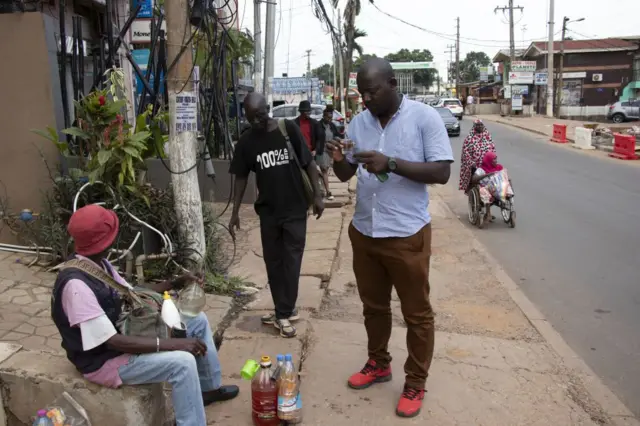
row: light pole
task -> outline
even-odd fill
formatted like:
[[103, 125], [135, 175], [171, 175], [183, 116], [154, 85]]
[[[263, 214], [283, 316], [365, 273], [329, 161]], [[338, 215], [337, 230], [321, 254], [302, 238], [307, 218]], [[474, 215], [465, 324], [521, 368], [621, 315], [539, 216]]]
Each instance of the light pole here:
[[585, 18], [581, 18], [574, 20], [570, 20], [571, 19], [565, 16], [563, 19], [562, 35], [560, 51], [560, 60], [559, 75], [558, 79], [559, 83], [556, 89], [557, 93], [556, 115], [558, 118], [562, 102], [563, 84], [564, 53], [564, 45], [566, 33], [567, 25], [569, 23], [576, 22], [580, 22], [585, 20]]

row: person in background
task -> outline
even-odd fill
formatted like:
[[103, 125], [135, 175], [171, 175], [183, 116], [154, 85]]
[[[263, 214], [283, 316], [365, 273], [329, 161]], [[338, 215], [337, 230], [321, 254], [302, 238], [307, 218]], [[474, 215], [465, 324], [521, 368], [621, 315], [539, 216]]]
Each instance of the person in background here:
[[311, 105], [309, 101], [304, 100], [299, 103], [299, 116], [294, 120], [300, 129], [301, 132], [304, 137], [304, 140], [308, 148], [311, 152], [312, 156], [316, 156], [319, 145], [321, 149], [324, 149], [324, 136], [321, 131], [321, 126], [316, 120], [311, 117]]
[[277, 328], [282, 337], [291, 338], [296, 336], [296, 329], [291, 323], [299, 319], [295, 306], [297, 301], [300, 272], [306, 240], [307, 214], [308, 207], [300, 169], [292, 157], [296, 155], [301, 165], [309, 175], [314, 191], [313, 213], [319, 218], [324, 209], [317, 166], [299, 127], [289, 120], [284, 123], [294, 152], [289, 152], [285, 138], [281, 131], [277, 120], [269, 117], [265, 97], [256, 93], [250, 93], [244, 101], [247, 118], [253, 127], [242, 135], [235, 149], [235, 153], [230, 166], [230, 173], [235, 175], [235, 187], [234, 201], [229, 227], [231, 235], [235, 240], [235, 230], [240, 228], [239, 211], [246, 188], [249, 174], [254, 171], [258, 190], [258, 198], [255, 204], [255, 210], [259, 217], [264, 260], [275, 311], [262, 317], [262, 323]]
[[329, 170], [331, 166], [331, 156], [325, 148], [325, 143], [334, 140], [344, 138], [342, 136], [333, 122], [333, 115], [334, 109], [332, 105], [328, 105], [324, 110], [321, 125], [324, 131], [324, 141], [321, 148], [317, 148], [316, 153], [316, 162], [320, 167], [326, 192], [326, 198], [329, 200], [335, 200], [329, 188]]
[[[397, 81], [390, 63], [382, 58], [372, 58], [361, 67], [357, 77], [357, 85], [367, 109], [353, 119], [349, 126], [347, 139], [352, 139], [357, 151], [344, 154], [340, 143], [333, 141], [326, 143], [334, 159], [333, 172], [343, 183], [357, 174], [356, 204], [354, 216], [348, 231], [353, 251], [353, 267], [359, 294], [363, 303], [364, 323], [368, 338], [368, 360], [362, 369], [347, 380], [352, 389], [364, 389], [374, 384], [391, 381], [391, 356], [388, 345], [392, 330], [391, 299], [392, 287], [396, 288], [407, 329], [408, 358], [405, 363], [405, 384], [395, 412], [400, 417], [414, 417], [420, 412], [425, 392], [425, 386], [434, 351], [434, 314], [430, 301], [429, 271], [431, 250], [431, 218], [428, 211], [429, 197], [427, 184], [447, 184], [453, 159], [450, 141], [439, 114], [432, 107], [406, 98], [397, 92]], [[376, 175], [388, 174], [388, 180], [381, 182]]]
[[495, 152], [496, 149], [491, 135], [484, 125], [482, 121], [478, 119], [475, 122], [470, 132], [463, 142], [461, 156], [459, 186], [459, 190], [463, 191], [467, 193], [470, 185], [473, 172], [480, 164], [484, 156], [488, 152]]
[[[204, 407], [214, 402], [228, 400], [238, 396], [238, 386], [222, 386], [221, 368], [211, 329], [206, 314], [202, 313], [186, 322], [187, 338], [170, 338], [164, 339], [121, 335], [116, 326], [121, 312], [121, 298], [117, 291], [81, 270], [69, 268], [63, 270], [58, 274], [52, 294], [52, 318], [62, 338], [62, 347], [66, 350], [67, 357], [88, 381], [107, 387], [117, 388], [123, 385], [135, 385], [167, 382], [171, 384], [173, 405], [177, 426], [202, 426], [207, 424]], [[89, 205], [79, 209], [72, 215], [68, 225], [68, 231], [75, 244], [75, 257], [102, 269], [123, 286], [131, 287], [107, 260], [107, 255], [118, 235], [119, 221], [115, 212], [96, 205]], [[198, 278], [191, 275], [184, 275], [174, 280], [145, 286], [160, 293], [181, 288]]]
[[466, 112], [471, 115], [475, 114], [474, 105], [474, 98], [470, 92], [466, 99], [466, 102], [468, 109]]

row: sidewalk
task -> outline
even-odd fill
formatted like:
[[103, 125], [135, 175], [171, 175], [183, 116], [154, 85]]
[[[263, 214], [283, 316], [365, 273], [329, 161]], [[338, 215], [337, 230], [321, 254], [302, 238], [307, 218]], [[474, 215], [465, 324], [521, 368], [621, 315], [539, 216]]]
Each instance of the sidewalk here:
[[[366, 334], [363, 326], [362, 311], [351, 266], [352, 254], [347, 229], [353, 207], [344, 207], [344, 218], [338, 223], [338, 215], [332, 214], [309, 225], [309, 252], [314, 262], [305, 260], [300, 288], [300, 303], [303, 319], [298, 325], [299, 338], [287, 340], [277, 337], [275, 329], [260, 325], [259, 316], [272, 306], [268, 289], [261, 290], [257, 300], [226, 330], [220, 353], [225, 381], [241, 386], [241, 395], [233, 402], [208, 407], [209, 425], [250, 425], [250, 383], [240, 379], [239, 370], [247, 358], [291, 352], [301, 364], [305, 425], [330, 425], [334, 426], [407, 424], [458, 425], [640, 425], [629, 412], [566, 345], [520, 291], [493, 262], [470, 232], [453, 214], [439, 196], [437, 188], [432, 188], [433, 252], [431, 271], [432, 299], [437, 312], [436, 351], [422, 414], [414, 419], [398, 419], [393, 412], [404, 381], [403, 364], [406, 356], [405, 331], [399, 301], [395, 295], [392, 302], [394, 331], [390, 344], [394, 357], [395, 378], [392, 382], [357, 392], [346, 387], [346, 379], [366, 362]], [[334, 255], [328, 281], [323, 271], [320, 280], [314, 265], [320, 259], [325, 260]], [[321, 241], [329, 248], [312, 248]]]
[[[490, 121], [518, 128], [545, 136], [551, 137], [553, 132], [553, 124], [563, 124], [567, 126], [567, 138], [570, 142], [574, 142], [575, 138], [575, 128], [592, 122], [571, 120], [555, 119], [540, 116], [530, 117], [503, 117], [499, 115], [479, 115], [474, 116], [484, 121]], [[629, 129], [634, 123], [619, 124], [607, 123], [599, 123], [599, 127], [604, 128], [608, 128], [615, 132], [618, 129]]]

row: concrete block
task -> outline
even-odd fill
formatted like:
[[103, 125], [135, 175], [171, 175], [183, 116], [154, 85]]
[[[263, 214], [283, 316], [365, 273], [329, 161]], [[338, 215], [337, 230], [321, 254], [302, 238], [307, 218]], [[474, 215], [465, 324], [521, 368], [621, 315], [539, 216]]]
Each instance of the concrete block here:
[[591, 150], [596, 148], [592, 144], [592, 138], [593, 130], [588, 128], [580, 127], [575, 127], [575, 136], [574, 147], [586, 150]]
[[67, 392], [87, 410], [93, 425], [125, 426], [155, 426], [163, 424], [166, 405], [162, 384], [137, 386], [124, 386], [119, 389], [111, 389], [93, 384], [85, 380], [64, 356], [42, 352], [25, 350], [16, 353], [0, 365], [0, 382], [4, 395], [4, 406], [8, 416], [24, 425], [31, 424], [31, 418], [38, 410], [55, 400], [63, 391]]
[[[0, 342], [0, 364], [16, 353], [21, 350], [21, 346], [15, 344]], [[4, 404], [0, 404], [0, 426], [7, 426], [7, 416], [5, 411]], [[4, 394], [0, 386], [0, 401], [4, 401]]]
[[301, 271], [301, 275], [312, 276], [317, 277], [323, 280], [327, 280], [330, 279], [333, 262], [336, 252], [335, 250], [311, 250], [304, 253]]
[[[321, 288], [321, 281], [319, 278], [308, 276], [300, 277], [298, 297], [296, 306], [301, 310], [315, 310], [319, 309], [322, 299], [325, 290]], [[247, 307], [248, 310], [257, 311], [270, 310], [274, 309], [271, 293], [269, 288], [266, 288], [258, 293], [256, 300], [251, 303]]]

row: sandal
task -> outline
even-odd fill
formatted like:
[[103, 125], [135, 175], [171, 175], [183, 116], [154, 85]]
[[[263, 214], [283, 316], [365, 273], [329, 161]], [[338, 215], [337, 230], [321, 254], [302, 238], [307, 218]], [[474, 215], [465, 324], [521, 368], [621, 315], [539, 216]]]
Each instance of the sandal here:
[[[269, 325], [273, 324], [275, 322], [276, 318], [275, 312], [271, 312], [261, 317], [261, 320], [262, 324]], [[288, 320], [292, 322], [298, 321], [300, 318], [297, 308], [295, 308], [292, 313]]]
[[274, 323], [274, 327], [280, 331], [280, 335], [285, 338], [292, 338], [296, 336], [297, 332], [295, 328], [288, 319], [276, 319]]

